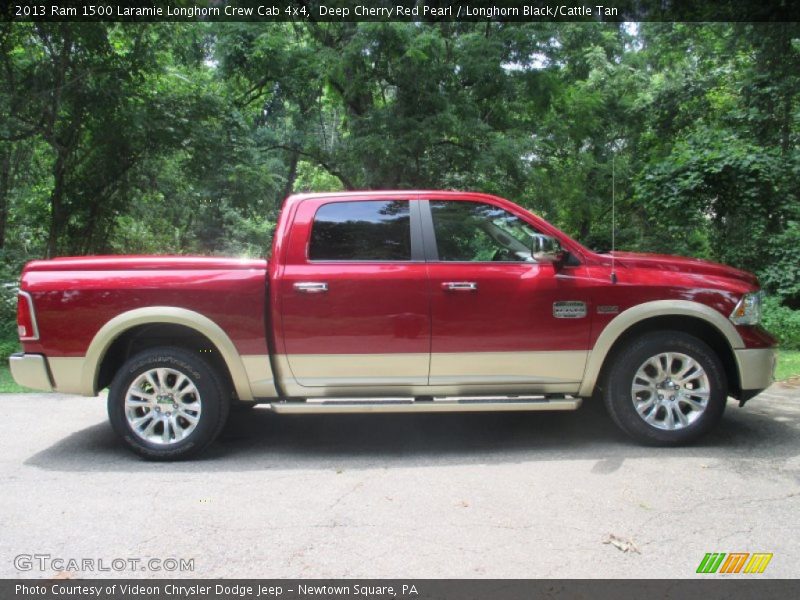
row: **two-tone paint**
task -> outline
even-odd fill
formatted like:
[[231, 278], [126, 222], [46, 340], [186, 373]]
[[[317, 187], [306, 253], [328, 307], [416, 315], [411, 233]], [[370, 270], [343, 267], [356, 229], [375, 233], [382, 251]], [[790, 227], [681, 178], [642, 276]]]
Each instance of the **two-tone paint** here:
[[[608, 358], [629, 332], [660, 320], [711, 335], [731, 359], [726, 362], [733, 395], [748, 397], [771, 383], [775, 340], [758, 326], [736, 326], [727, 318], [743, 294], [759, 289], [756, 279], [746, 272], [704, 261], [670, 256], [593, 253], [540, 218], [506, 200], [483, 194], [430, 191], [398, 191], [300, 195], [288, 198], [279, 217], [269, 261], [183, 257], [105, 257], [71, 258], [29, 262], [22, 275], [21, 288], [32, 299], [39, 339], [22, 341], [25, 354], [11, 360], [19, 383], [87, 395], [96, 394], [108, 369], [109, 349], [134, 328], [152, 325], [147, 331], [157, 335], [159, 323], [195, 331], [222, 362], [241, 401], [268, 400], [280, 397], [471, 395], [531, 393], [591, 395]], [[572, 258], [566, 263], [448, 262], [438, 260], [428, 201], [484, 202], [508, 210], [544, 234], [556, 238]], [[415, 251], [411, 261], [313, 261], [308, 256], [309, 241], [315, 213], [324, 203], [387, 199], [409, 202]], [[577, 318], [564, 318], [563, 303], [584, 307]]]

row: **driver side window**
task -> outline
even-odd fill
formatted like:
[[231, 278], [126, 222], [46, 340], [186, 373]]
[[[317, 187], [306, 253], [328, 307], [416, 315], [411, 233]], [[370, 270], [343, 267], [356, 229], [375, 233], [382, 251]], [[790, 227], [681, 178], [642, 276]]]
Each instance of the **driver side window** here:
[[464, 201], [431, 201], [430, 204], [440, 261], [461, 262], [534, 262], [531, 253], [532, 237], [538, 233], [535, 229], [514, 215], [501, 208], [489, 204]]

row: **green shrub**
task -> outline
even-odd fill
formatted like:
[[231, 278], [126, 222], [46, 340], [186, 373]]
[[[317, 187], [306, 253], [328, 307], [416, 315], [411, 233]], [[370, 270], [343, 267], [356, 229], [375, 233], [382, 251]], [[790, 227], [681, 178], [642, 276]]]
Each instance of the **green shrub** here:
[[19, 352], [20, 346], [17, 340], [17, 287], [16, 274], [12, 274], [11, 269], [3, 264], [0, 268], [0, 360], [4, 362], [15, 352]]
[[0, 360], [5, 362], [8, 356], [13, 353], [19, 351], [19, 345], [17, 337], [16, 314], [16, 303], [17, 289], [15, 284], [0, 282]]
[[20, 346], [19, 342], [15, 339], [12, 340], [4, 339], [0, 341], [0, 363], [5, 365], [7, 360], [10, 355], [20, 351]]
[[759, 278], [764, 288], [782, 298], [785, 305], [795, 308], [800, 307], [800, 263], [797, 259], [796, 249], [800, 246], [800, 221], [790, 221], [783, 232], [773, 237], [771, 241], [770, 259], [767, 264], [759, 273]]
[[789, 350], [788, 349], [800, 350], [800, 310], [794, 310], [782, 305], [780, 298], [769, 297], [765, 299], [762, 323], [765, 328], [779, 339], [781, 349]]

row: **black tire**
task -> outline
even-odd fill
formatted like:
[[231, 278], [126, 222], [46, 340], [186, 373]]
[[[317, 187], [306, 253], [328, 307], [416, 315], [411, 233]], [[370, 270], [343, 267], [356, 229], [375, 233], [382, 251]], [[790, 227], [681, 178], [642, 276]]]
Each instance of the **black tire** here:
[[[157, 347], [140, 352], [126, 362], [114, 377], [108, 393], [108, 413], [110, 422], [114, 430], [132, 451], [149, 460], [180, 460], [196, 456], [216, 439], [227, 420], [230, 404], [230, 391], [219, 373], [200, 357], [184, 349], [173, 347]], [[174, 423], [168, 426], [165, 421], [155, 424], [153, 435], [163, 434], [166, 426], [169, 441], [160, 443], [150, 441], [134, 431], [126, 413], [126, 397], [131, 387], [142, 375], [159, 368], [166, 369], [167, 385], [178, 382], [178, 373], [187, 378], [197, 392], [181, 396], [181, 400], [166, 400], [163, 404], [166, 412], [161, 414], [161, 398], [170, 398], [169, 394], [157, 396], [159, 405], [154, 409], [150, 407], [135, 409], [135, 415], [143, 415], [144, 425], [150, 426], [146, 415], [157, 413], [149, 411], [159, 410], [159, 419], [166, 419], [178, 402], [200, 400], [200, 410], [188, 413], [196, 417], [196, 424], [183, 439], [177, 439], [176, 426], [191, 427], [191, 422], [180, 416], [179, 409], [175, 410]], [[189, 386], [181, 380], [184, 391]], [[182, 408], [192, 406], [185, 403]]]
[[[707, 344], [691, 335], [676, 331], [662, 331], [645, 334], [632, 340], [613, 356], [604, 380], [603, 391], [604, 402], [611, 417], [622, 430], [641, 443], [660, 446], [678, 446], [693, 442], [714, 427], [722, 417], [727, 399], [727, 381], [721, 360]], [[660, 408], [645, 409], [651, 397], [655, 406], [660, 403], [659, 394], [666, 399], [680, 397], [681, 392], [695, 401], [703, 401], [701, 396], [692, 395], [692, 386], [700, 392], [699, 378], [686, 384], [686, 389], [673, 390], [671, 386], [678, 385], [671, 374], [662, 378], [653, 366], [647, 367], [652, 379], [664, 379], [670, 387], [665, 389], [657, 388], [638, 392], [637, 401], [640, 407], [645, 410], [645, 416], [640, 415], [634, 403], [633, 380], [651, 357], [655, 358], [663, 353], [676, 353], [690, 358], [704, 371], [709, 387], [708, 399], [703, 410], [696, 410], [685, 401], [675, 404], [665, 402]], [[678, 369], [689, 363], [677, 356], [672, 363]], [[671, 420], [681, 428], [664, 429], [654, 423], [667, 428]], [[681, 424], [677, 409], [683, 414], [688, 424]], [[668, 359], [664, 358], [659, 364], [664, 365]], [[646, 422], [645, 417], [651, 418], [653, 422]]]

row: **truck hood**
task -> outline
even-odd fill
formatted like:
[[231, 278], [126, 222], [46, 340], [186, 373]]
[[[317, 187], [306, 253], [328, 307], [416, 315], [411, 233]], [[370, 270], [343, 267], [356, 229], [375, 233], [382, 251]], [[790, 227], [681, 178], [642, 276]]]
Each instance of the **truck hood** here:
[[604, 255], [606, 258], [614, 257], [617, 265], [623, 267], [647, 268], [665, 271], [689, 273], [728, 278], [740, 281], [754, 287], [758, 287], [757, 277], [751, 273], [718, 263], [705, 260], [672, 255], [624, 252], [618, 251]]
[[185, 256], [115, 256], [104, 256], [68, 257], [33, 261], [26, 265], [25, 271], [117, 271], [140, 270], [265, 270], [267, 266], [267, 261], [262, 259], [246, 259], [215, 257]]

